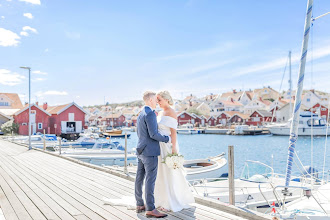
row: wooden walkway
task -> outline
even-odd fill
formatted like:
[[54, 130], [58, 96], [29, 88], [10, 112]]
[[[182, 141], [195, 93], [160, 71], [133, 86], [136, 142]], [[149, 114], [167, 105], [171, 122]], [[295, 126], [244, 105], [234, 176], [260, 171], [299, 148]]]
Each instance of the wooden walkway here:
[[[6, 220], [17, 219], [27, 220], [32, 219], [63, 219], [67, 220], [74, 219], [122, 219], [126, 220], [133, 219], [147, 219], [144, 214], [138, 214], [133, 210], [128, 210], [124, 207], [104, 205], [103, 198], [119, 198], [123, 196], [133, 196], [134, 186], [133, 182], [108, 173], [97, 170], [42, 152], [34, 150], [28, 151], [26, 147], [0, 140], [0, 205]], [[194, 204], [192, 208], [175, 213], [169, 212], [167, 219], [179, 220], [202, 219], [244, 219], [200, 204]]]

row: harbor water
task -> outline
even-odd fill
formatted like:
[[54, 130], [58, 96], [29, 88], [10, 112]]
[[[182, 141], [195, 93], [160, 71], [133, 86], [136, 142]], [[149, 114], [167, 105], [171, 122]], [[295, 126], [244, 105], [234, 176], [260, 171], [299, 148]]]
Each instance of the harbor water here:
[[[223, 152], [227, 153], [229, 145], [233, 145], [235, 154], [235, 173], [236, 177], [239, 177], [246, 160], [252, 160], [259, 161], [273, 167], [275, 173], [285, 174], [287, 158], [289, 138], [288, 136], [261, 135], [251, 136], [243, 135], [241, 136], [235, 135], [197, 134], [198, 135], [182, 135], [178, 134], [178, 141], [181, 153], [187, 160], [194, 159], [205, 158], [215, 156]], [[296, 151], [303, 165], [307, 166], [311, 165], [311, 137], [299, 136], [296, 146]], [[324, 137], [313, 137], [313, 166], [321, 173], [323, 169], [324, 150], [326, 138]], [[128, 140], [128, 149], [131, 150], [136, 147], [138, 138], [136, 133], [132, 132], [130, 137]], [[326, 160], [325, 171], [330, 170], [330, 145], [328, 142], [327, 147]], [[300, 175], [300, 169], [302, 169], [299, 162], [295, 156], [295, 163], [299, 165], [299, 169], [294, 163], [293, 175]], [[125, 139], [113, 139], [113, 141], [119, 141], [124, 147]]]

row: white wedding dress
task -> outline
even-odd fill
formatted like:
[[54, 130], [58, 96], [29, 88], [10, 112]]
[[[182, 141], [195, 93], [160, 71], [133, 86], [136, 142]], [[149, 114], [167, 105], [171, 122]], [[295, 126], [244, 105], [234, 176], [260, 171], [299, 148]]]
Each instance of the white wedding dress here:
[[[163, 163], [164, 159], [168, 154], [172, 154], [172, 150], [171, 143], [160, 142], [160, 155], [158, 158], [158, 168], [157, 177], [155, 185], [155, 189], [154, 193], [155, 199], [155, 207], [161, 207], [174, 212], [180, 211], [185, 208], [189, 208], [191, 203], [195, 202], [192, 192], [185, 177], [186, 175], [185, 171], [183, 167], [178, 169], [171, 169], [167, 167], [167, 164]], [[158, 124], [158, 129], [159, 133], [163, 135], [170, 136], [171, 132], [170, 128], [177, 129], [177, 120], [169, 116], [163, 116], [161, 112], [157, 118]], [[176, 145], [177, 152], [179, 155], [179, 147], [177, 142]]]
[[[157, 178], [155, 184], [155, 189], [154, 193], [155, 201], [155, 208], [161, 207], [174, 212], [180, 211], [185, 208], [190, 208], [190, 204], [195, 202], [192, 192], [189, 187], [188, 183], [185, 177], [185, 172], [183, 168], [177, 169], [172, 169], [168, 168], [166, 164], [161, 162], [165, 161], [163, 158], [172, 153], [171, 143], [160, 142], [160, 150], [161, 154], [158, 158], [158, 167]], [[158, 124], [158, 130], [160, 134], [169, 136], [171, 133], [170, 127], [171, 128], [177, 129], [177, 120], [169, 116], [163, 116], [161, 111], [157, 118]], [[114, 206], [123, 206], [128, 208], [126, 209], [135, 209], [136, 207], [135, 197], [125, 196], [119, 199], [115, 199], [103, 198], [105, 204], [108, 204]], [[179, 152], [179, 147], [177, 142], [176, 147], [178, 154]]]

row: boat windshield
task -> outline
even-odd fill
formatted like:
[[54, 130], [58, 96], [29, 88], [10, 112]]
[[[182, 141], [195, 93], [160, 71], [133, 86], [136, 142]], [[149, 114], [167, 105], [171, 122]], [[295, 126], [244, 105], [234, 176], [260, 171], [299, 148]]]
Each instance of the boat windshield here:
[[[315, 119], [311, 120], [311, 119], [307, 121], [308, 126], [324, 126], [326, 124], [324, 119], [319, 120], [321, 119]], [[312, 123], [313, 122], [315, 123]]]
[[248, 161], [250, 160], [246, 161], [241, 175], [240, 179], [246, 181], [262, 183], [265, 182], [269, 182], [271, 177], [273, 176], [273, 169], [269, 166], [260, 162], [256, 161]]

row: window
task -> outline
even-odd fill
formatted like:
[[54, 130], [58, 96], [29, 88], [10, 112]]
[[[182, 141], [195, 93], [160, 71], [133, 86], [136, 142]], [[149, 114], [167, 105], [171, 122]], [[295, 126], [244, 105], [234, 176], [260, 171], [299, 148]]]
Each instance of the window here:
[[184, 114], [183, 113], [180, 117], [180, 118], [184, 118]]
[[308, 99], [305, 101], [310, 102], [310, 98], [306, 98]]
[[42, 123], [38, 123], [38, 129], [42, 129]]
[[303, 124], [303, 121], [299, 121], [299, 124]]
[[69, 113], [68, 115], [69, 121], [74, 121], [74, 113]]
[[321, 108], [321, 111], [326, 111], [326, 108]]
[[26, 123], [22, 123], [22, 126], [26, 126], [28, 124]]
[[7, 102], [0, 102], [0, 106], [9, 106], [9, 103]]

